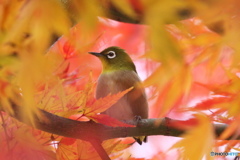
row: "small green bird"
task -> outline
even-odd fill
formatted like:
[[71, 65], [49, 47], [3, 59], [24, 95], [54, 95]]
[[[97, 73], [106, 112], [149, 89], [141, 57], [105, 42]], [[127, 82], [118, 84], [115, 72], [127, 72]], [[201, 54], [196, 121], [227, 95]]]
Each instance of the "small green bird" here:
[[[99, 53], [93, 52], [88, 52], [91, 54], [97, 56], [101, 60], [103, 68], [102, 74], [100, 76], [98, 80], [96, 92], [96, 98], [98, 99], [106, 96], [110, 94], [115, 94], [119, 92], [123, 91], [131, 87], [135, 87], [124, 96], [116, 103], [111, 107], [103, 113], [108, 115], [119, 120], [134, 120], [135, 118], [140, 116], [141, 118], [146, 119], [148, 118], [148, 105], [146, 95], [140, 79], [137, 73], [135, 66], [133, 62], [126, 52], [122, 49], [118, 47], [113, 46], [106, 49]], [[142, 141], [146, 142], [146, 137], [134, 137], [139, 144], [142, 144]]]

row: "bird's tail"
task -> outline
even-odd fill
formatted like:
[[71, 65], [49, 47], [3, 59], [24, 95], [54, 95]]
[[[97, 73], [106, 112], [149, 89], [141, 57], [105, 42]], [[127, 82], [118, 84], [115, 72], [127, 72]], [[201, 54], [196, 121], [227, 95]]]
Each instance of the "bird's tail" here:
[[147, 140], [147, 136], [142, 136], [138, 137], [133, 137], [136, 141], [138, 144], [142, 145], [142, 142], [145, 142], [146, 144]]

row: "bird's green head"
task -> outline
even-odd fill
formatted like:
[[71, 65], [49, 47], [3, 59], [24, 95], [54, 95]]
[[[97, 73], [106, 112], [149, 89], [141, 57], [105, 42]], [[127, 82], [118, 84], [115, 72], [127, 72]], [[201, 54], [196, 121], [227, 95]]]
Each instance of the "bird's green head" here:
[[93, 52], [88, 52], [91, 54], [98, 57], [101, 61], [103, 66], [103, 72], [109, 72], [121, 70], [131, 70], [136, 72], [136, 70], [135, 66], [133, 62], [127, 53], [122, 49], [118, 47], [113, 46], [108, 48], [107, 48], [100, 52], [101, 53]]

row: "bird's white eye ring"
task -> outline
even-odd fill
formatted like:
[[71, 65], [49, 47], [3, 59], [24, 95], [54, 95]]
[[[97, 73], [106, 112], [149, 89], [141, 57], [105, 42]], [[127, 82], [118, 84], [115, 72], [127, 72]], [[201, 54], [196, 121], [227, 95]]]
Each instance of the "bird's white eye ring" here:
[[116, 57], [116, 53], [113, 51], [109, 51], [107, 55], [108, 58], [111, 59], [115, 58]]

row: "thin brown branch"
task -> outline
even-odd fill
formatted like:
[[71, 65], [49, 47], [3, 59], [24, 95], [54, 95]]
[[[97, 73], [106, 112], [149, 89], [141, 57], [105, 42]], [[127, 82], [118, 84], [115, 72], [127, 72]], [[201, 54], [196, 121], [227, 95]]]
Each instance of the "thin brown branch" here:
[[[139, 122], [137, 127], [111, 127], [100, 124], [90, 121], [86, 122], [82, 122], [73, 120], [58, 116], [40, 109], [39, 110], [42, 115], [40, 118], [35, 114], [35, 126], [25, 121], [23, 117], [21, 117], [20, 108], [22, 107], [14, 106], [15, 115], [13, 117], [38, 129], [51, 133], [67, 137], [85, 140], [89, 141], [93, 139], [101, 141], [109, 139], [124, 137], [150, 136], [153, 135], [161, 135], [179, 137], [187, 130], [181, 129], [173, 128], [171, 124], [177, 123], [182, 121], [167, 118], [151, 119], [144, 119]], [[228, 126], [224, 124], [213, 124], [217, 138]], [[235, 136], [235, 140], [240, 140], [240, 136], [236, 137]], [[135, 124], [135, 121], [129, 121], [130, 124]], [[234, 137], [229, 137], [230, 139]]]

